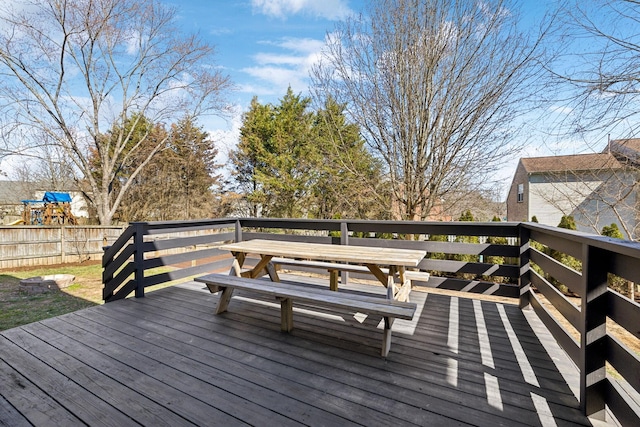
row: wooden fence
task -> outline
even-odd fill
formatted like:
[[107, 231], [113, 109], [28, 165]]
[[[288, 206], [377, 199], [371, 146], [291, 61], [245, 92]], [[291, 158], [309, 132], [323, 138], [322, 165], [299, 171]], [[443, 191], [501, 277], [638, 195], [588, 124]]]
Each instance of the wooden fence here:
[[121, 235], [126, 226], [114, 226], [110, 227], [94, 226], [0, 226], [0, 269], [8, 269], [21, 267], [38, 266], [94, 260], [101, 260], [103, 252], [103, 247], [111, 244]]

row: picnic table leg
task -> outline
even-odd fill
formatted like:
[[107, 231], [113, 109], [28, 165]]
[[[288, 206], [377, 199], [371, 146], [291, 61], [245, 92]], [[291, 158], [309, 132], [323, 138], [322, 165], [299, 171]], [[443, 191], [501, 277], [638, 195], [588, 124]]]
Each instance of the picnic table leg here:
[[387, 298], [392, 300], [395, 299], [396, 292], [395, 279], [395, 274], [397, 269], [396, 266], [390, 266], [389, 268], [389, 272], [387, 278]]
[[409, 302], [409, 295], [411, 291], [412, 285], [411, 280], [407, 279], [405, 272], [405, 266], [399, 266], [398, 271], [400, 287], [395, 295], [395, 299], [399, 301], [405, 302]]
[[293, 306], [291, 298], [280, 298], [281, 308], [281, 330], [287, 332], [291, 332], [293, 329]]
[[234, 276], [241, 277], [242, 273], [241, 269], [241, 265], [238, 259], [237, 258], [233, 260], [232, 266], [229, 275]]
[[233, 287], [219, 287], [222, 291], [216, 309], [216, 314], [220, 314], [226, 311], [232, 296], [233, 291]]
[[392, 323], [393, 325], [394, 318], [385, 316], [384, 319], [384, 329], [383, 342], [381, 352], [381, 357], [387, 357], [390, 349], [391, 343]]
[[338, 291], [338, 286], [339, 270], [335, 269], [331, 269], [330, 271], [329, 269], [330, 277], [330, 290], [334, 291]]
[[[272, 280], [273, 281], [280, 281], [275, 279], [269, 271], [269, 265], [273, 266], [271, 262], [272, 256], [270, 255], [262, 255], [260, 260], [253, 269], [248, 272], [247, 277], [256, 278], [260, 276], [263, 270], [267, 272]], [[273, 269], [273, 273], [275, 273], [275, 269]]]
[[373, 264], [365, 264], [370, 271], [387, 289], [387, 299], [393, 299], [393, 275], [391, 269], [389, 270], [389, 274], [385, 274], [377, 265]]
[[268, 262], [265, 268], [272, 282], [280, 282], [280, 280], [274, 265], [272, 262]]

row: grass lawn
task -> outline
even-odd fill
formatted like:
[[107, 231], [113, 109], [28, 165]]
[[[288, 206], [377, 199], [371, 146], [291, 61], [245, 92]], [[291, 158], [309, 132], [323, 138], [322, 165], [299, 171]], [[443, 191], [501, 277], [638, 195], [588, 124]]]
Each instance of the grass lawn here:
[[[64, 314], [103, 303], [102, 296], [102, 269], [100, 261], [91, 263], [71, 264], [12, 270], [6, 270], [0, 271], [0, 331], [11, 328]], [[69, 286], [61, 290], [55, 290], [38, 294], [31, 294], [20, 288], [19, 283], [21, 279], [38, 276], [52, 275], [54, 274], [71, 274], [75, 276], [74, 282]], [[147, 288], [144, 292], [149, 292], [176, 283], [170, 282], [168, 283]], [[170, 269], [166, 267], [150, 270], [147, 274], [156, 274]]]
[[[67, 313], [102, 303], [102, 268], [100, 263], [92, 263], [76, 265], [49, 266], [30, 269], [8, 270], [0, 271], [0, 330], [8, 329], [14, 327]], [[71, 274], [75, 276], [75, 280], [69, 287], [38, 294], [31, 294], [21, 289], [18, 282], [22, 279], [53, 274]]]

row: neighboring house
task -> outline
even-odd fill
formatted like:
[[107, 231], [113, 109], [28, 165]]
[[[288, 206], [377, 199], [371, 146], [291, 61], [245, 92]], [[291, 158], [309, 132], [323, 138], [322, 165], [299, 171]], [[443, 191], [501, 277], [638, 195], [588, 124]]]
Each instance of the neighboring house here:
[[603, 153], [529, 158], [521, 158], [515, 173], [507, 200], [507, 220], [512, 221], [530, 221], [534, 215], [540, 223], [557, 226], [564, 214], [573, 216], [579, 230], [598, 234], [606, 224], [616, 223], [624, 234], [625, 228], [629, 234], [628, 238], [636, 239], [638, 235], [636, 229], [638, 225], [637, 209], [638, 205], [638, 171], [637, 166], [640, 159], [640, 139], [612, 140]]
[[44, 195], [45, 191], [57, 191], [69, 193], [72, 198], [71, 207], [71, 212], [77, 219], [89, 219], [88, 206], [86, 200], [81, 192], [58, 189], [33, 190], [34, 184], [17, 181], [0, 181], [0, 225], [7, 225], [17, 220], [21, 219], [24, 207], [22, 200], [41, 200]]
[[21, 218], [23, 210], [23, 205], [21, 200], [34, 198], [33, 196], [21, 183], [13, 181], [0, 181], [0, 225], [6, 225], [11, 223], [11, 222]]

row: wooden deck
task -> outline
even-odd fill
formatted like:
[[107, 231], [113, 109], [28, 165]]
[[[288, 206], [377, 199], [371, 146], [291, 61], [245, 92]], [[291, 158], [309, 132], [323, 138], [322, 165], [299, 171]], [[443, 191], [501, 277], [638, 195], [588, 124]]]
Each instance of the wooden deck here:
[[[291, 425], [394, 425], [558, 426], [589, 425], [589, 420], [580, 414], [571, 387], [577, 386], [575, 371], [536, 318], [514, 306], [414, 291], [411, 300], [419, 305], [414, 321], [395, 321], [392, 350], [386, 360], [378, 356], [382, 329], [371, 326], [382, 320], [351, 313], [333, 313], [300, 307], [294, 312], [296, 329], [290, 334], [280, 332], [279, 304], [235, 296], [226, 314], [213, 315], [217, 297], [208, 293], [202, 284], [190, 283], [148, 293], [145, 298], [121, 300], [0, 333], [0, 425], [111, 425], [115, 426], [242, 425], [282, 426]], [[361, 291], [365, 285], [349, 285], [340, 292]]]

